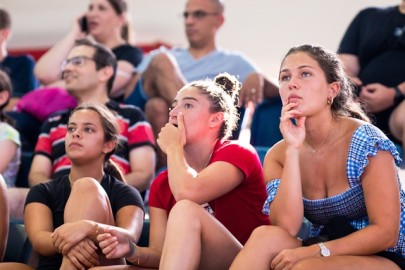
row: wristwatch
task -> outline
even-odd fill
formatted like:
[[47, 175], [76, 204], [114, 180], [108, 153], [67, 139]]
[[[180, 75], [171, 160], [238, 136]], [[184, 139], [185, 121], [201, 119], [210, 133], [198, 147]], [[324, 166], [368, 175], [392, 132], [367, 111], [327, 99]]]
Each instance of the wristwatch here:
[[320, 252], [322, 257], [326, 257], [330, 256], [330, 250], [321, 242], [318, 243], [318, 244], [320, 248]]
[[398, 86], [396, 86], [395, 88], [394, 86], [395, 94], [394, 99], [397, 100], [402, 99], [404, 98], [404, 94], [403, 94]]

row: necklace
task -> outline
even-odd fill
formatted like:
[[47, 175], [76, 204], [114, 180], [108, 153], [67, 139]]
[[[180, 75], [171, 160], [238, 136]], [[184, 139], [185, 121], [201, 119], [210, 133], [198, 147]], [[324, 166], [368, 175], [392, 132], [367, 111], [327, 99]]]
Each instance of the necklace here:
[[329, 131], [327, 135], [321, 142], [318, 146], [314, 147], [311, 145], [305, 140], [305, 142], [309, 147], [311, 149], [312, 153], [316, 153], [324, 143], [329, 137], [332, 132], [333, 128], [333, 126]]

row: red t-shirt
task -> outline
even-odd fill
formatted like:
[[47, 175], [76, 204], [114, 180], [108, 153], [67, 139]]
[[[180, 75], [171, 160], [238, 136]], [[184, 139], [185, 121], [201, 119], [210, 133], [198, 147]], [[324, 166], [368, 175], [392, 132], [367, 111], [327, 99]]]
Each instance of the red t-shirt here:
[[[269, 217], [262, 213], [262, 207], [267, 195], [264, 183], [263, 172], [259, 158], [254, 148], [250, 145], [243, 145], [237, 141], [224, 141], [216, 144], [210, 163], [221, 161], [230, 163], [240, 169], [245, 177], [243, 181], [237, 187], [226, 194], [214, 200], [208, 202], [214, 213], [215, 218], [221, 222], [243, 245], [246, 242], [253, 230], [258, 226], [270, 224]], [[154, 180], [150, 189], [149, 200], [149, 206], [164, 209], [169, 213], [176, 202], [170, 190], [167, 170], [159, 174]]]

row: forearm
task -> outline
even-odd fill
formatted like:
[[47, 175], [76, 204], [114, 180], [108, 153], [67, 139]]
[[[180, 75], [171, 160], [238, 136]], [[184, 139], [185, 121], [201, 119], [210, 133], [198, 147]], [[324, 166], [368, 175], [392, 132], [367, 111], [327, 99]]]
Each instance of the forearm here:
[[301, 226], [303, 218], [303, 199], [301, 183], [300, 166], [299, 155], [300, 149], [287, 148], [285, 161], [280, 183], [276, 196], [270, 206], [270, 218], [273, 225], [279, 226], [287, 230], [292, 235], [296, 235], [298, 232]]
[[154, 171], [152, 170], [146, 171], [148, 170], [137, 170], [124, 175], [125, 181], [126, 181], [128, 185], [132, 186], [138, 190], [140, 192], [142, 192], [148, 189], [154, 177]]
[[159, 266], [161, 255], [161, 251], [154, 249], [150, 247], [142, 247], [136, 246], [137, 250], [134, 250], [134, 252], [133, 256], [128, 257], [127, 260], [131, 262], [133, 264], [139, 266], [151, 268], [156, 268], [156, 270]]
[[87, 233], [86, 234], [88, 238], [97, 243], [98, 243], [97, 236], [106, 232], [106, 228], [113, 228], [119, 235], [136, 243], [139, 239], [139, 234], [135, 233], [133, 233], [128, 229], [123, 228], [118, 226], [114, 226], [93, 221], [89, 220], [83, 220], [82, 222], [88, 223], [87, 224], [86, 228]]
[[374, 254], [387, 249], [396, 245], [398, 233], [396, 234], [389, 229], [385, 229], [380, 226], [376, 225], [370, 225], [345, 237], [336, 240], [330, 241], [325, 244], [330, 250], [332, 256], [339, 255], [369, 255]]
[[7, 244], [7, 239], [8, 233], [9, 227], [8, 229], [9, 222], [7, 205], [1, 205], [1, 209], [0, 237], [0, 262], [2, 261], [4, 256]]
[[6, 248], [7, 242], [7, 238], [9, 227], [8, 229], [9, 221], [9, 212], [8, 208], [7, 189], [5, 183], [0, 178], [0, 213], [1, 217], [0, 224], [0, 262], [3, 260]]
[[187, 195], [191, 193], [190, 190], [192, 184], [193, 184], [191, 180], [195, 179], [199, 175], [196, 171], [187, 164], [184, 154], [184, 151], [182, 147], [175, 149], [170, 149], [167, 153], [168, 175], [170, 188], [174, 196], [177, 201], [181, 199], [187, 198]]
[[46, 85], [54, 82], [60, 80], [61, 74], [61, 65], [63, 61], [64, 61], [70, 50], [74, 45], [74, 43], [77, 37], [74, 32], [69, 32], [64, 38], [46, 52], [37, 62], [34, 69], [34, 73], [40, 82], [42, 84]]
[[38, 184], [48, 182], [50, 179], [50, 175], [48, 175], [42, 172], [32, 172], [34, 173], [29, 173], [29, 183], [30, 187], [32, 187]]
[[36, 233], [30, 240], [34, 250], [39, 254], [43, 256], [50, 256], [54, 255], [58, 253], [54, 245], [52, 237], [52, 232], [43, 231], [43, 232]]
[[344, 69], [348, 76], [354, 78], [358, 77], [358, 75], [360, 71], [360, 64], [357, 56], [356, 55], [348, 54], [339, 54], [339, 58], [340, 58], [344, 66]]
[[132, 79], [134, 67], [130, 63], [126, 61], [120, 60], [117, 64], [116, 76], [113, 84], [111, 93], [109, 95], [112, 97], [118, 97], [124, 95], [126, 87]]

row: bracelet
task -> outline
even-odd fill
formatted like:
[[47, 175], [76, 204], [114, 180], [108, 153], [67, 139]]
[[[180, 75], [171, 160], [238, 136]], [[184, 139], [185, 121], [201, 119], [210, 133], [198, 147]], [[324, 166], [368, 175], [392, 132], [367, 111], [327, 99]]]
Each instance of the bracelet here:
[[130, 248], [129, 255], [125, 258], [129, 258], [133, 256], [135, 252], [135, 250], [134, 245], [130, 239], [128, 239], [129, 247]]
[[96, 228], [95, 232], [97, 237], [99, 234], [100, 228], [98, 224], [99, 223], [95, 223]]
[[137, 254], [136, 261], [138, 266], [139, 264], [140, 266], [140, 261], [141, 253], [139, 247], [129, 239], [128, 239], [130, 251], [129, 250], [129, 255], [125, 258], [132, 262], [134, 261], [130, 260], [135, 254], [136, 252]]

